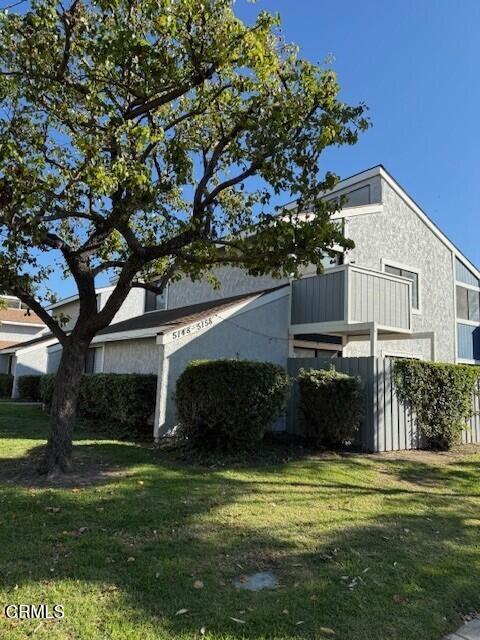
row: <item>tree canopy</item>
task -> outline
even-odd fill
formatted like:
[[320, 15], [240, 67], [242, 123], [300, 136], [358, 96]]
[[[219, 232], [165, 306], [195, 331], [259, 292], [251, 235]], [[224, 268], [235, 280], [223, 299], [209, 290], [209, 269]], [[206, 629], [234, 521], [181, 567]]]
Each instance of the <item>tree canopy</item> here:
[[[284, 41], [278, 17], [262, 11], [252, 25], [245, 24], [234, 13], [231, 0], [75, 0], [67, 7], [53, 0], [32, 0], [24, 13], [0, 13], [0, 229], [2, 248], [0, 256], [0, 285], [5, 292], [17, 294], [47, 322], [43, 301], [38, 299], [39, 286], [47, 282], [57, 256], [78, 285], [81, 299], [92, 293], [95, 276], [114, 268], [120, 289], [159, 277], [162, 284], [177, 273], [198, 278], [216, 264], [240, 264], [253, 274], [295, 274], [305, 263], [317, 264], [333, 244], [351, 246], [330, 216], [336, 204], [322, 202], [322, 192], [333, 187], [337, 177], [328, 173], [320, 178], [320, 155], [329, 146], [356, 143], [358, 132], [368, 126], [363, 105], [349, 106], [338, 100], [339, 86], [333, 71], [300, 58], [298, 48]], [[302, 220], [294, 212], [274, 218], [270, 205], [272, 194], [286, 194], [314, 214]], [[99, 330], [109, 314], [109, 310], [94, 321], [91, 330]], [[48, 320], [49, 327], [62, 339], [62, 329]], [[43, 254], [52, 254], [47, 267]]]

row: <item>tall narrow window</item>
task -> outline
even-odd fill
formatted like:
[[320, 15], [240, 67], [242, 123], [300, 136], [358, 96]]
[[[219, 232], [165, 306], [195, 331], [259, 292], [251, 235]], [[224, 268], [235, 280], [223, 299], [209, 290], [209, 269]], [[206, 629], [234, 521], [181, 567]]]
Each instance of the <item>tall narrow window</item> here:
[[90, 347], [87, 352], [85, 360], [85, 373], [91, 373], [89, 374], [95, 373], [95, 368], [96, 354], [97, 348], [93, 347]]

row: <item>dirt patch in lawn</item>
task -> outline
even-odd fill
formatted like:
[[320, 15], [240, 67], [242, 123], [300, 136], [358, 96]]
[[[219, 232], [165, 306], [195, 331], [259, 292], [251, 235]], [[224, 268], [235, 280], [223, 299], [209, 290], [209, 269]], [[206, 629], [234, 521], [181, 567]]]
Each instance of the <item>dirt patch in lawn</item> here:
[[39, 475], [37, 471], [43, 451], [43, 447], [34, 447], [27, 456], [20, 458], [9, 458], [0, 460], [0, 485], [7, 486], [17, 486], [27, 488], [79, 488], [106, 483], [118, 478], [128, 476], [128, 471], [120, 466], [98, 458], [90, 453], [86, 455], [77, 452], [74, 456], [74, 468], [72, 472], [67, 474], [58, 473], [47, 475]]
[[408, 450], [387, 452], [372, 454], [367, 454], [369, 458], [380, 461], [403, 461], [436, 465], [445, 465], [461, 461], [468, 457], [480, 454], [480, 444], [464, 444], [453, 447], [450, 451], [439, 451], [439, 452], [423, 450]]

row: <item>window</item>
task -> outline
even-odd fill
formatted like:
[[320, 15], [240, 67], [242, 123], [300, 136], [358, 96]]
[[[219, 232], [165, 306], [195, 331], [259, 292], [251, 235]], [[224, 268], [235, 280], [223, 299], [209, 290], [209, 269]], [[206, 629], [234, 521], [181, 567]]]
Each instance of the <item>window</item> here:
[[457, 285], [456, 289], [457, 309], [457, 317], [464, 320], [480, 322], [480, 292], [472, 289], [468, 289]]
[[370, 193], [370, 185], [365, 186], [349, 192], [346, 195], [346, 201], [345, 208], [352, 207], [360, 206], [370, 204], [371, 200]]
[[145, 312], [160, 310], [166, 309], [166, 294], [165, 290], [160, 294], [156, 294], [155, 292], [147, 290], [145, 300]]
[[92, 347], [88, 349], [85, 360], [85, 373], [94, 373], [95, 371], [95, 361], [96, 349]]
[[324, 255], [321, 260], [322, 266], [324, 270], [342, 264], [343, 255], [339, 253], [334, 253], [336, 254], [332, 257], [328, 255]]
[[1, 298], [8, 308], [15, 309], [19, 309], [21, 308], [20, 304], [20, 300], [15, 298], [1, 297]]
[[386, 264], [384, 267], [384, 271], [387, 273], [405, 278], [406, 278], [412, 281], [412, 308], [418, 311], [420, 307], [419, 284], [419, 274], [413, 271], [408, 270], [403, 268], [392, 266]]

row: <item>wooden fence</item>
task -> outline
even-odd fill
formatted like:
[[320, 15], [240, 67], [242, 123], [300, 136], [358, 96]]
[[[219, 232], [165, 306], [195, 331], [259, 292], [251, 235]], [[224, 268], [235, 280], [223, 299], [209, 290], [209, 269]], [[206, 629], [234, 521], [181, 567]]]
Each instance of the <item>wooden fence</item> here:
[[[421, 441], [417, 428], [415, 418], [404, 404], [398, 399], [393, 378], [393, 361], [389, 358], [360, 357], [360, 358], [289, 358], [288, 363], [288, 373], [295, 378], [301, 368], [327, 369], [333, 366], [337, 371], [360, 377], [364, 400], [364, 418], [353, 446], [366, 451], [394, 451], [421, 448]], [[296, 434], [302, 434], [302, 424], [301, 413], [298, 408], [299, 400], [298, 385], [294, 382], [287, 413], [287, 431]], [[476, 394], [473, 399], [475, 412], [468, 426], [462, 433], [462, 443], [480, 443], [480, 397]]]

